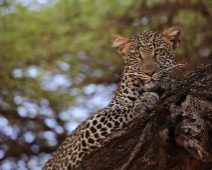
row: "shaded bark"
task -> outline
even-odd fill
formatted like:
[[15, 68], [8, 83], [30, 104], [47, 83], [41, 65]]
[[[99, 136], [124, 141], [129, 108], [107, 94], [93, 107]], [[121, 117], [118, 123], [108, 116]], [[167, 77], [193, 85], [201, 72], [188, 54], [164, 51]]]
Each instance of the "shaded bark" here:
[[122, 130], [110, 136], [105, 141], [101, 141], [106, 145], [104, 147], [85, 157], [82, 163], [76, 170], [160, 170], [208, 170], [212, 168], [212, 101], [212, 61], [206, 65], [199, 66], [184, 79], [174, 82], [171, 87], [171, 90], [163, 95], [160, 102], [152, 113], [144, 113], [139, 115], [138, 118]]

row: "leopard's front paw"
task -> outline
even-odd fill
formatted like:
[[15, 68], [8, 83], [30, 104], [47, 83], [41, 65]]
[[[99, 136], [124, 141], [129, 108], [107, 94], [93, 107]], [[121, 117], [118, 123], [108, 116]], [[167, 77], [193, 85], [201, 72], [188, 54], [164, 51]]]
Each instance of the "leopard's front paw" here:
[[154, 81], [155, 87], [153, 90], [155, 92], [159, 91], [160, 92], [167, 92], [170, 88], [171, 85], [173, 81], [172, 79], [168, 77], [165, 77], [163, 78], [158, 81]]
[[148, 112], [153, 110], [154, 106], [159, 100], [159, 95], [157, 93], [151, 92], [147, 92], [143, 93], [139, 100], [137, 100], [134, 104], [133, 110], [137, 113]]

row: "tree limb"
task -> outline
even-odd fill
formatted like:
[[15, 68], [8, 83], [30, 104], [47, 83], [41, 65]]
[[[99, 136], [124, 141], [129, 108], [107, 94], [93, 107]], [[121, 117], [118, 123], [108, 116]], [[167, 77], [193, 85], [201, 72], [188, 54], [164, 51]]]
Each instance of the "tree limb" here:
[[190, 170], [208, 170], [212, 168], [212, 101], [212, 60], [209, 64], [199, 66], [184, 79], [173, 83], [170, 91], [164, 94], [155, 109], [151, 114], [147, 113], [140, 114], [137, 119], [120, 131], [110, 136], [104, 141], [102, 141], [105, 145], [88, 156], [84, 158], [83, 162], [76, 170], [151, 170], [179, 170], [183, 169]]

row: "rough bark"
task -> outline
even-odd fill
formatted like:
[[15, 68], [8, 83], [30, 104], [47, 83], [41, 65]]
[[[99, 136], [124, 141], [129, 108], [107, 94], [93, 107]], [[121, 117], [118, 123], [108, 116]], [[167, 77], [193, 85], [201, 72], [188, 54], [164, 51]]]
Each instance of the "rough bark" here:
[[105, 144], [103, 148], [99, 149], [85, 158], [77, 170], [207, 170], [212, 169], [212, 88], [212, 61], [206, 65], [202, 65], [197, 68], [182, 80], [177, 81], [172, 84], [170, 91], [164, 94], [152, 113], [146, 113], [140, 114], [138, 118], [122, 130], [110, 136], [105, 141], [101, 141]]

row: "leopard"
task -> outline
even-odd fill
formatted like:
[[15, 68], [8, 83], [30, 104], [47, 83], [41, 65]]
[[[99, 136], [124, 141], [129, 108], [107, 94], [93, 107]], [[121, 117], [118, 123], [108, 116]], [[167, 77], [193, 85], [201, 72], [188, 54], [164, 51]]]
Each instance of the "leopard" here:
[[124, 61], [124, 70], [120, 77], [120, 81], [114, 97], [110, 103], [104, 108], [92, 115], [80, 124], [64, 141], [52, 155], [43, 168], [43, 170], [64, 169], [73, 170], [77, 168], [83, 160], [83, 158], [98, 149], [104, 146], [102, 141], [106, 139], [111, 135], [119, 131], [135, 119], [137, 115], [151, 112], [154, 108], [154, 105], [159, 101], [161, 96], [155, 89], [161, 88], [166, 92], [170, 83], [169, 74], [172, 69], [176, 65], [175, 60], [175, 50], [179, 46], [183, 33], [181, 26], [172, 26], [161, 33], [157, 31], [147, 31], [137, 34], [130, 38], [128, 38], [120, 34], [112, 34], [111, 37], [112, 43]]

